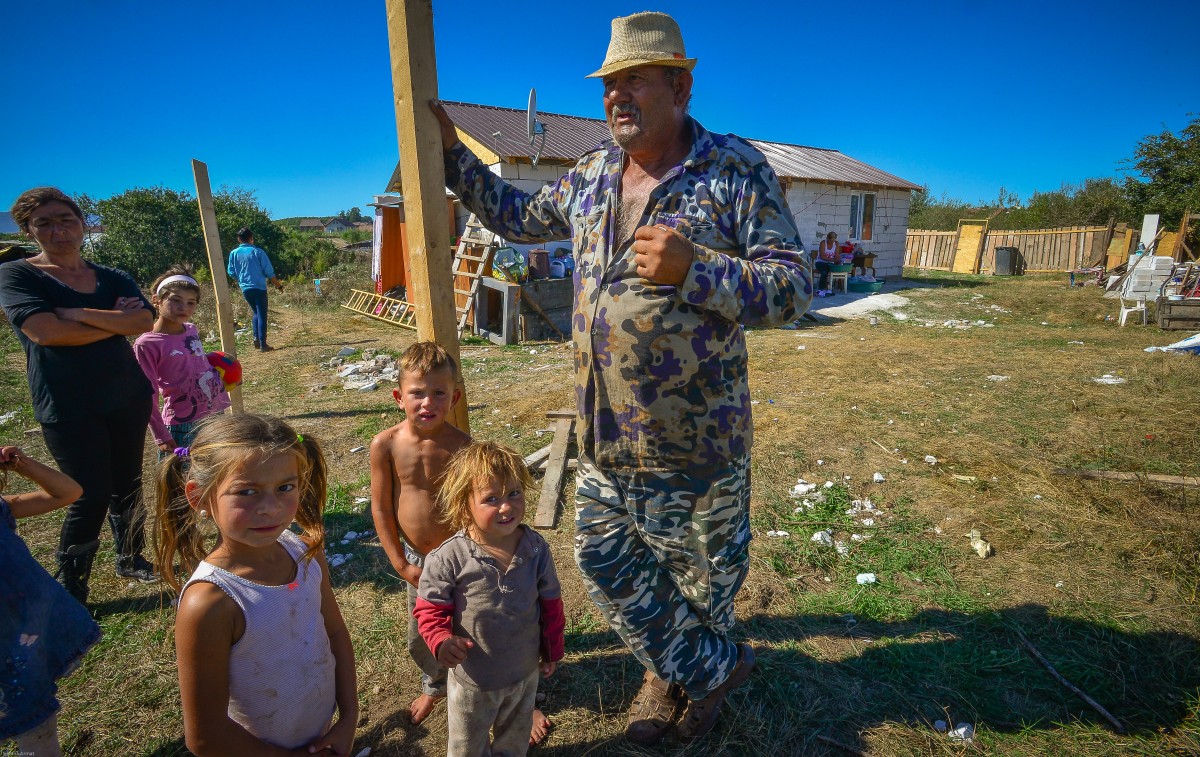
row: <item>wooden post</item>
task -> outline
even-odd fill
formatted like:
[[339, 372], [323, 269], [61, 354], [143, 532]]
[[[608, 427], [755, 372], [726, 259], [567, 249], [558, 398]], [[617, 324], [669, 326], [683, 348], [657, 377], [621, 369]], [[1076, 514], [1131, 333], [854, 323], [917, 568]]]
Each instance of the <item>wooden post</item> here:
[[[213, 203], [207, 165], [193, 158], [192, 164], [205, 243], [216, 302], [217, 319], [222, 351], [236, 358], [237, 352], [226, 270]], [[229, 390], [231, 402], [230, 413], [237, 414], [244, 412], [240, 387], [235, 386]]]
[[[417, 307], [417, 331], [419, 339], [437, 341], [459, 362], [459, 347], [452, 281], [452, 258], [440, 127], [428, 104], [437, 96], [432, 0], [386, 0], [397, 134], [400, 155], [401, 179], [412, 279], [407, 299]], [[453, 409], [451, 420], [455, 426], [469, 433], [468, 405], [460, 371], [460, 400]]]

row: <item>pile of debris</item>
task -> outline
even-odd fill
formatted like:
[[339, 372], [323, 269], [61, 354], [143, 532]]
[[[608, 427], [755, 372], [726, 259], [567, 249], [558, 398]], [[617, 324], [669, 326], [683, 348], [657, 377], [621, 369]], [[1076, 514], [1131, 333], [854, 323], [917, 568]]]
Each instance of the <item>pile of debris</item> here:
[[336, 371], [338, 378], [342, 380], [344, 389], [351, 391], [369, 392], [384, 386], [394, 385], [398, 381], [399, 367], [394, 357], [383, 353], [377, 353], [372, 349], [364, 349], [358, 362], [346, 362], [358, 351], [349, 347], [345, 347], [321, 366]]

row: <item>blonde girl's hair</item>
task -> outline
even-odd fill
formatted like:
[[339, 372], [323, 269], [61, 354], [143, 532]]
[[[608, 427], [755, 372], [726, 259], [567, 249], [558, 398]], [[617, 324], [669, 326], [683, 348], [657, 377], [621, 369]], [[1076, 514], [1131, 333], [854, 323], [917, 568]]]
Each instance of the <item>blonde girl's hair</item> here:
[[506, 447], [490, 442], [477, 442], [470, 444], [454, 454], [447, 466], [438, 495], [441, 521], [456, 531], [467, 529], [473, 524], [471, 507], [476, 488], [485, 485], [491, 481], [518, 482], [524, 491], [533, 487], [532, 475], [523, 458], [516, 452]]
[[166, 279], [173, 276], [187, 276], [195, 281], [195, 274], [192, 266], [185, 263], [179, 263], [173, 265], [166, 271], [154, 280], [150, 288], [151, 297], [161, 300], [164, 294], [175, 293], [182, 291], [194, 292], [198, 301], [202, 294], [200, 287], [184, 281], [174, 281], [166, 285], [161, 294], [158, 287]]
[[[181, 587], [174, 566], [177, 557], [184, 576], [190, 575], [211, 550], [197, 509], [213, 510], [212, 505], [224, 482], [244, 461], [253, 456], [295, 455], [298, 463], [300, 501], [295, 520], [302, 529], [301, 537], [309, 547], [301, 559], [310, 560], [324, 545], [323, 511], [327, 486], [327, 469], [320, 445], [315, 439], [298, 435], [293, 428], [281, 419], [264, 415], [242, 414], [209, 416], [201, 422], [191, 448], [181, 449], [163, 459], [157, 473], [155, 547], [156, 565], [161, 576], [177, 593]], [[199, 508], [192, 508], [185, 494], [185, 486], [190, 480], [197, 484]]]

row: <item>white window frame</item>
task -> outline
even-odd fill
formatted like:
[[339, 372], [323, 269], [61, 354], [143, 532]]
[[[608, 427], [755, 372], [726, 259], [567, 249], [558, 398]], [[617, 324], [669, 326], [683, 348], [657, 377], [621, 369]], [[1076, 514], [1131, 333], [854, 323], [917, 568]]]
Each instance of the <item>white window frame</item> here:
[[[856, 192], [851, 195], [848, 239], [852, 241], [873, 241], [874, 237], [873, 232], [874, 230], [878, 196], [876, 192]], [[871, 197], [871, 211], [870, 216], [872, 231], [871, 236], [865, 238], [861, 237], [863, 226], [866, 201], [867, 196]]]

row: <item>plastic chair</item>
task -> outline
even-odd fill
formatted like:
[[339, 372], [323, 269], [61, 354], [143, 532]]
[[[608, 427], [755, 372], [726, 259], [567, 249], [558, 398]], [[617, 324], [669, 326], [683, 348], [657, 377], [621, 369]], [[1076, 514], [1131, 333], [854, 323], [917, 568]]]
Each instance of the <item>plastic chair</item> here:
[[1143, 326], [1148, 324], [1147, 299], [1156, 295], [1161, 284], [1156, 282], [1156, 278], [1150, 269], [1144, 270], [1139, 268], [1134, 270], [1122, 285], [1118, 298], [1120, 305], [1119, 326], [1125, 326], [1128, 316], [1132, 313], [1140, 313]]

